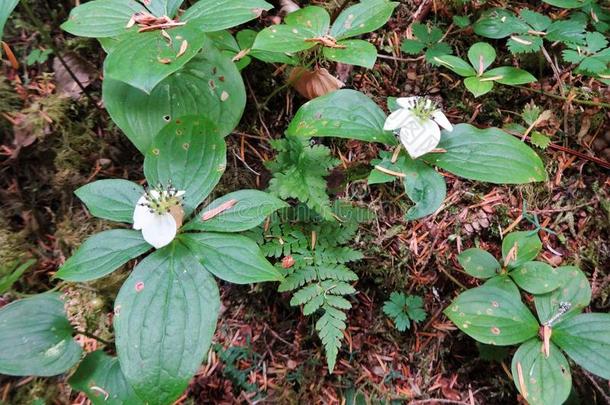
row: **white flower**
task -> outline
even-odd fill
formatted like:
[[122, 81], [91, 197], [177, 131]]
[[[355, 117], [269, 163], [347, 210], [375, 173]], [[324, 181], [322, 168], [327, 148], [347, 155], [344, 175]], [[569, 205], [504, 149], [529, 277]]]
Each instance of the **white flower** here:
[[133, 229], [142, 231], [143, 238], [150, 244], [158, 249], [167, 245], [175, 238], [178, 229], [182, 223], [182, 218], [184, 214], [181, 207], [181, 198], [185, 192], [177, 190], [170, 186], [166, 189], [159, 187], [149, 190], [137, 201], [133, 215]]
[[437, 146], [440, 141], [441, 134], [439, 126], [448, 131], [452, 131], [453, 127], [441, 110], [437, 108], [431, 100], [420, 97], [409, 97], [405, 98], [398, 98], [396, 101], [400, 108], [392, 113], [386, 120], [384, 126], [384, 130], [399, 131], [399, 138], [409, 154], [412, 158], [416, 158], [425, 154], [431, 151]]

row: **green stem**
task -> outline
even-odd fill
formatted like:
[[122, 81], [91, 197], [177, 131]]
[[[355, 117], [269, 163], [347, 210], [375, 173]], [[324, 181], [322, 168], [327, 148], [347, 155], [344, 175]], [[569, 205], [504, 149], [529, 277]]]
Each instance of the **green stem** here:
[[514, 87], [524, 90], [541, 94], [548, 97], [565, 101], [569, 101], [578, 104], [592, 106], [597, 107], [610, 108], [610, 103], [598, 102], [576, 99], [569, 99], [566, 97], [546, 92], [545, 91], [532, 89], [524, 86], [514, 85]]

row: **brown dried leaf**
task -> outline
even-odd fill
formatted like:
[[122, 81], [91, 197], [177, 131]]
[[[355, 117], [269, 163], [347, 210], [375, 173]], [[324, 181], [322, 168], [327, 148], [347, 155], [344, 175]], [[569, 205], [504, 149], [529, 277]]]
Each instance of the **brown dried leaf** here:
[[68, 68], [65, 67], [58, 58], [54, 58], [53, 63], [57, 91], [66, 95], [73, 99], [78, 99], [83, 91], [68, 70], [69, 69], [84, 88], [90, 85], [95, 74], [95, 68], [86, 61], [74, 53], [65, 53], [62, 57]]

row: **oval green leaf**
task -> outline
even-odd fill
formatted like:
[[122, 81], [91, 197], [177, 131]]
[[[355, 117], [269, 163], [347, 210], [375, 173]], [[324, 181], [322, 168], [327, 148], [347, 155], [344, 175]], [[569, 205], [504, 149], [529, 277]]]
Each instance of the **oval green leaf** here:
[[355, 39], [357, 40], [345, 40], [338, 42], [337, 45], [345, 48], [337, 48], [323, 47], [323, 55], [328, 59], [333, 61], [373, 69], [377, 56], [377, 48], [372, 44], [367, 41]]
[[144, 189], [138, 184], [130, 181], [119, 179], [107, 179], [93, 182], [79, 188], [75, 192], [78, 198], [84, 203], [91, 214], [95, 217], [120, 222], [133, 223], [133, 213], [137, 202], [144, 193]]
[[140, 231], [121, 229], [115, 229], [98, 233], [87, 239], [78, 249], [63, 265], [54, 276], [67, 281], [78, 282], [91, 281], [102, 277], [114, 271], [129, 261], [147, 252], [152, 247], [143, 238]]
[[507, 268], [511, 269], [519, 267], [525, 263], [534, 260], [538, 255], [542, 249], [542, 244], [537, 231], [518, 231], [507, 234], [502, 241], [502, 253], [504, 264]]
[[356, 36], [374, 31], [386, 24], [396, 7], [400, 3], [384, 0], [366, 0], [347, 8], [340, 13], [333, 23], [330, 33], [331, 36], [338, 40]]
[[539, 156], [529, 147], [514, 137], [497, 128], [480, 129], [468, 124], [457, 124], [451, 132], [444, 131], [438, 147], [447, 151], [443, 153], [429, 153], [424, 159], [456, 175], [473, 180], [484, 181], [499, 184], [520, 184], [538, 181], [543, 181], [547, 178], [543, 163]]
[[152, 140], [167, 123], [182, 116], [191, 115], [202, 115], [215, 123], [223, 136], [229, 134], [237, 125], [245, 108], [246, 96], [243, 81], [234, 63], [212, 46], [206, 46], [200, 54], [195, 57], [180, 70], [162, 81], [149, 95], [122, 82], [106, 78], [103, 83], [103, 96], [106, 107], [112, 119], [142, 153], [147, 152]]
[[232, 234], [208, 232], [204, 233], [185, 233], [178, 237], [200, 261], [204, 268], [217, 277], [226, 281], [237, 284], [246, 284], [269, 281], [283, 281], [283, 276], [263, 255], [257, 244], [245, 236]]
[[[191, 24], [163, 31], [159, 30], [143, 32], [134, 29], [120, 38], [120, 42], [113, 47], [104, 64], [104, 70], [106, 77], [126, 83], [148, 94], [164, 79], [180, 69], [194, 57], [203, 47], [207, 37], [191, 25]], [[166, 37], [160, 33], [165, 32]]]
[[121, 405], [125, 404], [134, 405], [143, 405], [144, 403], [136, 394], [125, 378], [120, 366], [117, 358], [108, 356], [103, 351], [99, 350], [88, 354], [68, 381], [71, 387], [85, 393], [93, 405]]
[[443, 176], [441, 175], [432, 167], [420, 160], [414, 160], [408, 157], [397, 160], [397, 166], [405, 176], [402, 180], [407, 196], [416, 204], [408, 210], [405, 215], [405, 220], [414, 220], [422, 218], [433, 213], [439, 209], [445, 199], [446, 193], [446, 184]]
[[275, 25], [261, 30], [258, 34], [252, 46], [253, 51], [282, 52], [292, 53], [309, 49], [317, 45], [315, 42], [305, 40], [317, 37], [312, 30], [300, 26], [296, 27], [287, 25]]
[[183, 230], [193, 230], [215, 232], [241, 232], [255, 227], [262, 223], [268, 216], [277, 210], [288, 206], [288, 204], [272, 195], [258, 190], [242, 190], [230, 193], [220, 198], [215, 200], [198, 214], [194, 220], [184, 226]]
[[468, 290], [459, 295], [444, 312], [447, 317], [463, 332], [482, 343], [502, 346], [520, 343], [534, 337], [538, 332], [538, 323], [529, 310], [514, 293], [508, 290], [490, 285], [486, 285]]
[[185, 11], [185, 13], [181, 16], [181, 20], [190, 22], [203, 32], [213, 32], [231, 28], [261, 16], [262, 11], [269, 11], [273, 6], [265, 1], [261, 0], [224, 0], [220, 1], [216, 0], [199, 0]]
[[119, 291], [114, 308], [114, 324], [118, 357], [125, 377], [139, 397], [149, 405], [164, 405], [173, 402], [185, 389], [207, 354], [215, 328], [220, 305], [218, 288], [213, 278], [183, 246], [175, 242], [170, 245], [151, 254], [136, 267]]
[[495, 61], [496, 57], [496, 52], [494, 48], [489, 44], [484, 42], [479, 42], [474, 44], [469, 48], [468, 53], [468, 58], [471, 64], [474, 68], [478, 75], [480, 75]]
[[497, 82], [502, 84], [509, 85], [518, 85], [525, 84], [537, 81], [535, 77], [528, 72], [522, 69], [511, 67], [507, 67], [505, 66], [492, 69], [488, 71], [483, 74], [482, 78], [491, 80], [492, 79]]
[[132, 0], [93, 0], [72, 9], [68, 20], [61, 25], [62, 29], [72, 34], [77, 36], [99, 38], [106, 38], [118, 36], [126, 32], [128, 23], [135, 13], [145, 11], [145, 9], [138, 1]]
[[287, 25], [295, 27], [300, 26], [312, 31], [318, 38], [328, 34], [328, 30], [330, 26], [330, 16], [325, 8], [317, 6], [307, 6], [288, 14], [287, 14], [284, 20]]
[[557, 324], [552, 333], [551, 339], [555, 343], [562, 349], [578, 364], [585, 369], [607, 380], [610, 379], [610, 314], [604, 313], [589, 313], [587, 314], [580, 314]]
[[563, 277], [556, 269], [545, 263], [536, 261], [532, 261], [521, 264], [521, 266], [511, 272], [510, 276], [520, 288], [532, 294], [544, 294], [552, 291], [558, 288], [563, 283]]
[[65, 315], [64, 304], [56, 293], [46, 293], [19, 300], [7, 305], [0, 310], [0, 374], [19, 376], [52, 376], [66, 372], [80, 360], [82, 351], [80, 346], [72, 339], [73, 329]]
[[467, 89], [475, 96], [475, 98], [483, 95], [489, 92], [493, 89], [494, 85], [493, 81], [489, 80], [482, 80], [482, 78], [477, 76], [473, 76], [464, 78], [464, 84]]
[[555, 324], [559, 321], [567, 319], [581, 312], [590, 303], [592, 294], [591, 288], [588, 280], [586, 276], [578, 267], [572, 266], [563, 266], [555, 269], [562, 278], [561, 286], [557, 289], [549, 293], [534, 296], [534, 301], [538, 317], [541, 323], [545, 323], [560, 312], [560, 307], [562, 303], [567, 303], [571, 306], [567, 312], [559, 317]]
[[197, 116], [185, 116], [177, 119], [165, 127], [154, 140], [144, 159], [144, 173], [149, 185], [173, 185], [177, 190], [186, 191], [183, 198], [184, 210], [187, 216], [206, 198], [219, 181], [226, 167], [226, 146], [219, 130], [207, 119]]
[[4, 0], [0, 5], [0, 40], [2, 39], [4, 27], [10, 15], [16, 6], [19, 2], [19, 0]]
[[467, 274], [480, 279], [487, 279], [496, 276], [500, 268], [500, 263], [487, 251], [477, 248], [470, 248], [458, 255], [458, 260], [461, 266], [463, 267]]
[[368, 142], [379, 142], [391, 145], [398, 144], [392, 132], [382, 130], [387, 116], [376, 103], [364, 94], [354, 90], [346, 89], [336, 91], [307, 102], [297, 112], [286, 132], [286, 136], [313, 137], [335, 137], [360, 140]]
[[471, 65], [462, 59], [458, 57], [450, 55], [434, 56], [433, 59], [438, 64], [449, 69], [460, 76], [465, 77], [475, 76], [476, 72]]
[[550, 344], [548, 358], [542, 351], [542, 342], [536, 338], [523, 343], [514, 355], [511, 368], [514, 382], [517, 388], [529, 405], [539, 405], [562, 404], [566, 400], [570, 393], [572, 383], [569, 365], [566, 358], [554, 344]]

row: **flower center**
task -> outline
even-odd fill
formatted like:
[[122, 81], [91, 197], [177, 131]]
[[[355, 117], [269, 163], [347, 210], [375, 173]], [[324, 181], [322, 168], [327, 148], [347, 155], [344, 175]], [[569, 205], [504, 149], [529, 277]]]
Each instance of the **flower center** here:
[[415, 105], [411, 111], [416, 117], [422, 121], [427, 121], [432, 119], [432, 113], [438, 109], [436, 103], [428, 99], [421, 98], [416, 101]]
[[177, 207], [181, 208], [182, 204], [182, 193], [178, 191], [175, 187], [169, 185], [165, 187], [161, 185], [156, 185], [158, 186], [147, 189], [145, 195], [145, 202], [141, 203], [151, 211], [150, 212], [159, 215], [170, 213], [173, 209]]

